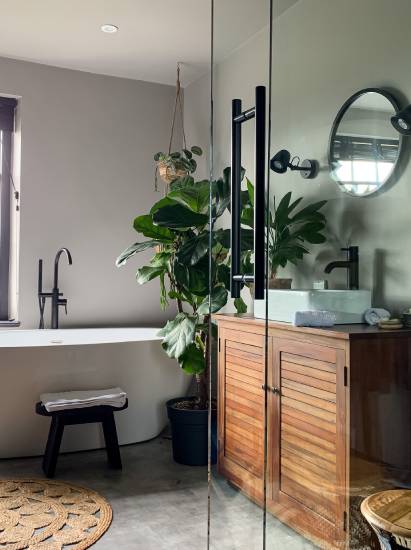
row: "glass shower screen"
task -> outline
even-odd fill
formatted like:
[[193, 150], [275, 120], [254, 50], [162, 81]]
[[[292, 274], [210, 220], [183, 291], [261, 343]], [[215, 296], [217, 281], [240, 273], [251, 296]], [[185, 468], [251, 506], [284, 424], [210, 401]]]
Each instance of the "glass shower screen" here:
[[[364, 499], [381, 491], [411, 488], [410, 300], [411, 294], [408, 260], [410, 214], [409, 155], [391, 118], [398, 107], [407, 116], [411, 83], [409, 72], [403, 70], [409, 58], [408, 28], [411, 6], [408, 0], [213, 0], [211, 245], [210, 270], [211, 323], [210, 376], [209, 548], [217, 550], [379, 549], [378, 539], [360, 509]], [[399, 166], [382, 189], [364, 188], [365, 174], [349, 180], [349, 193], [344, 191], [345, 171], [337, 168], [398, 162]], [[367, 326], [363, 314], [370, 305], [387, 310], [407, 326]], [[359, 98], [339, 121], [338, 115], [351, 97]], [[321, 317], [321, 327], [309, 326]], [[338, 149], [330, 154], [330, 143]]]
[[[266, 324], [264, 318], [254, 324], [252, 317], [255, 302], [265, 303], [267, 234], [268, 158], [270, 77], [270, 2], [266, 0], [250, 2], [242, 0], [215, 0], [213, 8], [213, 55], [212, 78], [213, 113], [212, 122], [212, 178], [211, 193], [212, 255], [210, 259], [212, 338], [210, 366], [210, 420], [209, 549], [262, 549], [264, 544], [266, 437], [266, 371], [267, 349]], [[218, 303], [213, 297], [224, 293], [224, 300]]]

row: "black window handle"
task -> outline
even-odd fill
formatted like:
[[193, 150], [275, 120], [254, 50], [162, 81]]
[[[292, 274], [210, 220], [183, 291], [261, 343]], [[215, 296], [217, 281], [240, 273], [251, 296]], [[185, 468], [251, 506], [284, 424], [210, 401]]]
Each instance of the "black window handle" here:
[[[254, 299], [264, 299], [265, 293], [265, 187], [266, 161], [266, 86], [257, 86], [255, 92], [255, 107], [242, 112], [242, 102], [238, 99], [232, 100], [232, 140], [231, 163], [231, 215], [232, 219], [231, 230], [231, 298], [240, 298], [241, 285], [245, 282], [254, 282]], [[255, 151], [254, 212], [254, 274], [241, 274], [241, 158], [242, 124], [255, 118]]]

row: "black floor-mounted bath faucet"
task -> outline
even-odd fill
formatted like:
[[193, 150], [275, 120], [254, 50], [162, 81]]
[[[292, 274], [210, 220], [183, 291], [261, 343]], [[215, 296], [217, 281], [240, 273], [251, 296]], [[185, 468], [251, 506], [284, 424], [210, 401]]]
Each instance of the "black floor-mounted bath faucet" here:
[[44, 312], [46, 300], [47, 298], [51, 298], [51, 329], [57, 329], [59, 325], [59, 307], [64, 305], [67, 315], [67, 299], [61, 297], [64, 295], [59, 291], [58, 284], [58, 279], [59, 261], [62, 253], [65, 253], [67, 257], [69, 265], [72, 265], [72, 257], [70, 251], [64, 247], [59, 249], [56, 255], [54, 263], [54, 282], [52, 292], [43, 292], [42, 287], [42, 276], [43, 260], [39, 259], [38, 282], [38, 295], [40, 314], [40, 319], [39, 328], [44, 330]]
[[343, 261], [335, 261], [330, 263], [326, 266], [324, 271], [328, 274], [336, 268], [343, 268], [347, 269], [347, 285], [350, 290], [359, 290], [359, 246], [349, 246], [351, 247], [341, 249], [342, 251], [347, 252], [347, 260]]

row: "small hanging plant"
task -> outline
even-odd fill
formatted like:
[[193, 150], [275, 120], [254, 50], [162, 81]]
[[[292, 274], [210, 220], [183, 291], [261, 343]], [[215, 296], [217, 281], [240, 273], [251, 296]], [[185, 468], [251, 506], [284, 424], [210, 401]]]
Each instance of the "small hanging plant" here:
[[158, 174], [167, 185], [178, 179], [184, 177], [195, 172], [198, 164], [192, 155], [202, 156], [202, 149], [198, 146], [193, 146], [189, 149], [185, 148], [181, 151], [165, 153], [159, 152], [154, 155], [154, 159], [157, 164], [156, 167], [156, 189]]
[[[158, 191], [158, 173], [167, 186], [166, 193], [170, 184], [176, 180], [190, 175], [196, 171], [197, 163], [192, 155], [202, 156], [202, 149], [198, 146], [193, 146], [189, 149], [186, 143], [186, 138], [184, 128], [184, 122], [182, 101], [181, 94], [180, 69], [180, 65], [178, 62], [177, 67], [176, 93], [172, 118], [171, 133], [169, 142], [168, 153], [159, 152], [154, 155], [154, 161], [156, 162], [155, 179], [155, 190]], [[172, 148], [176, 121], [179, 112], [180, 117], [183, 141], [183, 147], [181, 151], [172, 152]]]

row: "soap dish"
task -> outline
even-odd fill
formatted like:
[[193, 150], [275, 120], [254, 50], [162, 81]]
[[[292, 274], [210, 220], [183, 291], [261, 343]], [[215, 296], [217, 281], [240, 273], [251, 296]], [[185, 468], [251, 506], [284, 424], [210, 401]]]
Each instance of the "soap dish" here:
[[378, 325], [380, 329], [389, 330], [397, 330], [403, 328], [403, 325], [400, 319], [391, 319], [387, 320], [381, 320], [378, 324]]

